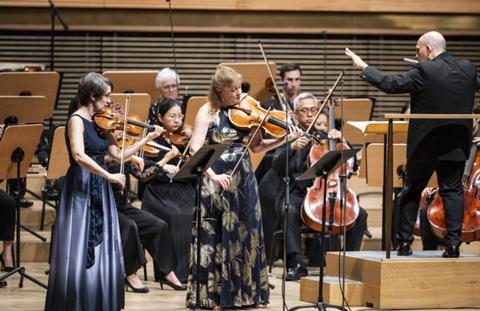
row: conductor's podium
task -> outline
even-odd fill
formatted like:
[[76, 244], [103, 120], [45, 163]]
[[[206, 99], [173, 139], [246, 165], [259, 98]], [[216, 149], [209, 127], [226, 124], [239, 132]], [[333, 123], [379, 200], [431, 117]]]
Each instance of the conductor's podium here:
[[[442, 251], [414, 251], [412, 256], [397, 256], [393, 251], [391, 259], [385, 259], [385, 252], [379, 251], [346, 252], [345, 276], [346, 280], [346, 297], [350, 306], [364, 306], [379, 309], [392, 309], [449, 308], [459, 308], [463, 307], [480, 308], [480, 295], [477, 291], [480, 287], [480, 254], [462, 253], [460, 258], [441, 258]], [[339, 252], [328, 252], [326, 258], [326, 281], [324, 285], [324, 298], [337, 298], [329, 303], [341, 304], [341, 296], [338, 289], [339, 263]], [[317, 295], [318, 277], [301, 278], [300, 299], [306, 301], [317, 301]]]

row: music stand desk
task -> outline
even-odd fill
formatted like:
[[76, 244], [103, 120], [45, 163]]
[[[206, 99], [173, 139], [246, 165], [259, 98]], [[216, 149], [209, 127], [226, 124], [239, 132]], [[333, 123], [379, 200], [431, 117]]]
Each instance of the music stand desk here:
[[104, 71], [102, 75], [112, 80], [115, 92], [120, 93], [145, 93], [149, 94], [152, 101], [157, 99], [158, 95], [158, 92], [156, 88], [155, 81], [158, 71], [154, 70], [144, 71]]
[[5, 72], [0, 74], [0, 95], [19, 95], [23, 92], [29, 92], [33, 96], [44, 96], [47, 103], [45, 107], [46, 111], [44, 112], [47, 116], [45, 119], [51, 118], [54, 110], [59, 90], [60, 78], [60, 74], [57, 72]]
[[[27, 171], [33, 157], [35, 149], [38, 143], [43, 128], [43, 124], [33, 124], [29, 125], [15, 125], [7, 127], [4, 132], [0, 141], [0, 179], [9, 179], [14, 178], [19, 179], [26, 176]], [[25, 268], [20, 265], [20, 245], [21, 209], [19, 203], [18, 193], [17, 192], [16, 203], [16, 259], [15, 268], [11, 271], [6, 273], [0, 277], [0, 280], [3, 280], [18, 272], [20, 275], [19, 287], [23, 287], [23, 278], [25, 277], [42, 287], [46, 288], [46, 285], [25, 273]]]
[[146, 93], [133, 93], [129, 94], [123, 93], [112, 93], [110, 96], [111, 101], [121, 106], [123, 111], [125, 111], [126, 96], [130, 97], [129, 109], [128, 114], [133, 115], [140, 117], [141, 121], [147, 120], [149, 113], [149, 109], [152, 102], [150, 94]]
[[53, 113], [53, 106], [50, 106], [45, 96], [0, 96], [0, 123], [4, 123], [8, 117], [15, 117], [17, 122], [15, 123], [43, 123], [45, 119], [47, 119], [51, 117]]

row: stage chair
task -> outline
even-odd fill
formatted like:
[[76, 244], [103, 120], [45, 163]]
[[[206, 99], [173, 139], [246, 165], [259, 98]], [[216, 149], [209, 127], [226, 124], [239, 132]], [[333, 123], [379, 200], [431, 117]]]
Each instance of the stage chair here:
[[[46, 183], [42, 190], [42, 209], [40, 225], [40, 230], [43, 230], [45, 218], [45, 208], [47, 204], [56, 209], [57, 208], [60, 194], [55, 188], [55, 183], [60, 177], [65, 176], [69, 166], [69, 160], [68, 153], [65, 142], [65, 126], [60, 126], [55, 129], [53, 136], [51, 148], [49, 157], [47, 170]], [[48, 201], [54, 201], [53, 205]]]

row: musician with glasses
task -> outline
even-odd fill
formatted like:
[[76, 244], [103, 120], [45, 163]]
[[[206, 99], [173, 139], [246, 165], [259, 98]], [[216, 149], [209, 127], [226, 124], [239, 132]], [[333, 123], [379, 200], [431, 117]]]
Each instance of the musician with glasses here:
[[[290, 192], [290, 202], [287, 216], [288, 220], [286, 238], [286, 243], [287, 261], [289, 268], [286, 279], [289, 281], [293, 281], [308, 275], [308, 271], [304, 263], [304, 256], [301, 245], [301, 234], [302, 228], [301, 209], [307, 193], [307, 188], [313, 184], [313, 180], [303, 181], [296, 181], [295, 178], [306, 171], [310, 165], [308, 160], [312, 144], [312, 140], [303, 136], [291, 143], [289, 151], [289, 170]], [[301, 129], [306, 130], [313, 121], [318, 109], [317, 99], [311, 93], [302, 93], [294, 99], [294, 109], [293, 113]], [[346, 240], [346, 249], [350, 251], [355, 251], [360, 250], [363, 235], [367, 227], [367, 214], [365, 210], [361, 208], [359, 214], [354, 224], [347, 233]], [[316, 123], [315, 130], [317, 135], [330, 139], [341, 139], [341, 133], [336, 129], [328, 129], [328, 115], [323, 112], [319, 115]], [[286, 157], [286, 151], [284, 149], [273, 159], [272, 168], [280, 176], [284, 176]], [[285, 204], [285, 188], [281, 185], [279, 194], [277, 189], [277, 198], [275, 204], [278, 222], [281, 222]], [[318, 248], [318, 243], [314, 242], [305, 251], [316, 249], [316, 252], [311, 251], [310, 261], [311, 265], [317, 263], [317, 257], [313, 253], [321, 254]], [[331, 250], [339, 248], [338, 238], [336, 242], [330, 249]]]

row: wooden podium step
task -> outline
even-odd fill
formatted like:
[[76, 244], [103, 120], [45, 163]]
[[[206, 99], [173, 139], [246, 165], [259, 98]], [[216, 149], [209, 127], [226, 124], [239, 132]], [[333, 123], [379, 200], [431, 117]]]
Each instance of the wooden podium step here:
[[[410, 308], [416, 309], [421, 308], [443, 308], [480, 307], [480, 295], [477, 294], [480, 287], [480, 255], [465, 253], [461, 247], [461, 257], [453, 259], [441, 258], [441, 251], [414, 251], [413, 256], [399, 257], [392, 253], [391, 259], [385, 259], [385, 252], [373, 251], [347, 252], [345, 268], [346, 277], [363, 283], [363, 291], [362, 306], [385, 309]], [[339, 276], [338, 253], [328, 252], [327, 255], [326, 276]]]
[[[342, 305], [342, 291], [340, 285], [340, 281], [338, 277], [326, 276], [323, 280], [323, 290], [322, 294], [324, 303], [338, 305]], [[314, 303], [318, 302], [319, 280], [319, 276], [308, 276], [300, 279], [300, 300], [307, 302]], [[362, 306], [363, 292], [363, 283], [361, 282], [348, 279], [345, 279], [345, 286], [344, 291], [346, 300], [350, 306]]]

